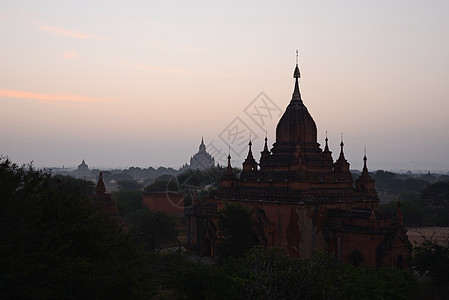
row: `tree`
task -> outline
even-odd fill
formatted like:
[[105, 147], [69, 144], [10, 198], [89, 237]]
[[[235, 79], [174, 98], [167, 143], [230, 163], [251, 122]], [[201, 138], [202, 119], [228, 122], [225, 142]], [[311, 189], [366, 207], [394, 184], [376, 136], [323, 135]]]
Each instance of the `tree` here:
[[421, 196], [423, 200], [430, 206], [434, 208], [443, 208], [449, 206], [449, 181], [441, 181], [430, 185], [425, 189], [422, 192]]
[[427, 174], [420, 176], [420, 179], [425, 181], [429, 183], [433, 183], [437, 181], [438, 181], [437, 177], [434, 175], [430, 173], [430, 170]]
[[[426, 209], [424, 204], [420, 198], [420, 194], [416, 192], [403, 192], [398, 196], [401, 206], [401, 212], [404, 218], [404, 222], [406, 226], [413, 226], [418, 227], [424, 225], [426, 221]], [[379, 210], [389, 212], [391, 216], [396, 216], [398, 209], [398, 201], [392, 201], [379, 205]]]
[[[399, 199], [401, 202], [401, 210], [404, 217], [404, 221], [407, 226], [449, 226], [449, 181], [444, 182], [437, 182], [426, 187], [421, 193], [411, 192], [404, 192], [399, 195]], [[388, 211], [393, 215], [395, 215], [397, 208], [397, 201], [392, 201], [392, 202], [380, 205], [380, 210]]]
[[124, 191], [122, 190], [134, 191], [138, 191], [142, 189], [143, 188], [142, 184], [138, 183], [137, 181], [133, 179], [134, 180], [121, 180], [117, 182], [118, 189]]
[[119, 181], [126, 180], [134, 180], [134, 178], [126, 172], [124, 171], [122, 171], [118, 173], [113, 173], [111, 176], [111, 180]]
[[377, 191], [381, 193], [382, 196], [387, 190], [388, 185], [390, 181], [394, 179], [396, 176], [396, 174], [391, 172], [380, 170], [379, 170], [372, 176], [376, 183], [376, 187]]
[[333, 289], [335, 294], [339, 296], [335, 299], [401, 299], [405, 300], [414, 299], [423, 299], [418, 283], [414, 275], [408, 271], [383, 268], [373, 268], [365, 266], [357, 267], [347, 264], [335, 264], [333, 268], [329, 271], [333, 276], [329, 284], [334, 285]]
[[224, 264], [211, 264], [195, 263], [178, 254], [173, 254], [159, 257], [155, 267], [161, 275], [158, 279], [167, 288], [176, 290], [179, 296], [193, 299], [346, 299], [424, 299], [420, 293], [416, 279], [410, 272], [390, 269], [379, 269], [363, 267], [358, 268], [348, 264], [338, 263], [323, 252], [315, 252], [308, 258], [298, 258], [287, 256], [284, 249], [273, 248], [254, 247], [242, 257], [227, 259]]
[[421, 275], [426, 275], [434, 281], [439, 284], [444, 285], [449, 285], [449, 247], [438, 244], [436, 241], [429, 240], [425, 240], [418, 246], [414, 247], [413, 252], [413, 256], [412, 263], [413, 269]]
[[421, 195], [421, 199], [425, 207], [426, 213], [426, 223], [432, 226], [449, 226], [449, 181], [445, 182], [437, 182], [428, 186], [427, 188], [422, 191]]
[[219, 235], [217, 249], [217, 254], [223, 258], [230, 257], [238, 257], [242, 256], [253, 246], [257, 243], [257, 238], [254, 229], [254, 225], [251, 219], [251, 215], [248, 210], [237, 204], [226, 204], [225, 208], [219, 211], [217, 216], [218, 222]]
[[153, 296], [154, 290], [151, 281], [151, 274], [148, 267], [151, 257], [126, 233], [106, 216], [100, 214], [91, 206], [86, 187], [91, 186], [79, 180], [57, 176], [53, 178], [47, 173], [34, 169], [31, 165], [19, 167], [6, 158], [1, 158], [0, 166], [0, 299], [143, 299]]
[[404, 271], [368, 268], [364, 267], [358, 268], [351, 265], [338, 263], [331, 259], [325, 252], [314, 252], [309, 258], [301, 259], [286, 256], [282, 249], [255, 247], [233, 267], [232, 271], [239, 293], [243, 299], [405, 299], [413, 299], [418, 293], [416, 280], [411, 273]]
[[185, 171], [181, 174], [177, 176], [177, 180], [182, 188], [183, 185], [201, 187], [215, 183], [216, 179], [213, 172], [211, 171], [214, 169], [204, 170], [192, 170], [190, 169]]
[[389, 193], [394, 194], [400, 194], [400, 193], [409, 191], [420, 192], [427, 187], [428, 183], [428, 182], [423, 180], [412, 178], [407, 178], [403, 180], [399, 179], [393, 179], [387, 183], [387, 189]]
[[74, 178], [70, 176], [56, 175], [53, 176], [51, 181], [52, 185], [67, 196], [75, 194], [81, 197], [85, 198], [90, 197], [94, 190], [94, 182]]
[[[307, 268], [305, 266], [305, 261], [288, 257], [283, 249], [271, 248], [253, 247], [241, 261], [237, 266], [236, 275], [236, 281], [242, 298], [249, 299], [307, 299], [311, 297], [318, 282], [315, 277], [309, 276]], [[315, 273], [320, 275], [322, 264], [316, 264]]]
[[[446, 245], [442, 245], [431, 239], [426, 239], [419, 245], [414, 248], [411, 263], [413, 270], [417, 272], [423, 279], [423, 285], [428, 299], [447, 299], [449, 292], [449, 255], [448, 240], [446, 240]], [[424, 280], [427, 278], [431, 280]]]
[[154, 192], [165, 192], [169, 191], [176, 192], [179, 190], [179, 186], [176, 181], [172, 181], [156, 181], [153, 183], [144, 188], [145, 191]]
[[135, 221], [137, 213], [142, 210], [142, 191], [130, 191], [126, 190], [124, 191], [116, 191], [112, 193], [112, 197], [117, 203], [117, 207], [120, 215], [126, 224], [133, 224]]
[[151, 211], [143, 211], [138, 215], [135, 227], [133, 229], [136, 234], [138, 238], [146, 247], [150, 251], [154, 250], [159, 249], [163, 243], [177, 241], [176, 221], [174, 217], [164, 212], [160, 211], [155, 212]]
[[165, 262], [166, 267], [170, 268], [168, 277], [165, 284], [166, 284], [168, 288], [176, 290], [178, 295], [185, 297], [188, 299], [239, 299], [238, 295], [234, 293], [234, 283], [232, 277], [228, 274], [223, 266], [215, 264], [205, 264], [198, 262], [193, 262], [179, 255], [173, 254], [163, 258], [169, 263]]

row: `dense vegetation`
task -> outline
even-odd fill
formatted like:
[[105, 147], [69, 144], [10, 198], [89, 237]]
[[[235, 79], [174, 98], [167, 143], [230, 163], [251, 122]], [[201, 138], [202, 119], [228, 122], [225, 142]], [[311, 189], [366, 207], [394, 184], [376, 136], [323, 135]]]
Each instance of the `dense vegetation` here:
[[117, 201], [118, 210], [122, 220], [129, 231], [134, 235], [136, 240], [142, 244], [148, 251], [159, 250], [165, 243], [172, 242], [177, 242], [178, 233], [176, 227], [180, 220], [178, 220], [173, 216], [161, 211], [153, 212], [142, 206], [142, 191], [125, 190], [113, 192], [114, 201]]
[[[222, 166], [218, 166], [205, 170], [193, 170], [189, 169], [175, 176], [162, 175], [154, 179], [154, 183], [146, 187], [145, 190], [150, 191], [182, 191], [189, 188], [200, 188], [204, 189], [217, 188], [221, 181], [222, 176], [224, 175], [225, 170]], [[235, 169], [237, 175], [240, 169]]]
[[153, 257], [134, 241], [132, 237], [113, 221], [95, 211], [89, 203], [89, 196], [93, 190], [92, 183], [63, 176], [52, 177], [47, 173], [36, 170], [31, 166], [17, 166], [8, 159], [1, 158], [0, 166], [0, 298], [5, 299], [147, 299], [156, 292], [151, 281], [150, 263]]
[[422, 282], [423, 293], [427, 296], [428, 299], [445, 299], [449, 298], [449, 237], [447, 237], [444, 243], [434, 241], [436, 240], [428, 239], [413, 248], [413, 256], [410, 263], [414, 271], [418, 273]]
[[219, 211], [217, 218], [218, 220], [218, 228], [220, 232], [220, 236], [217, 242], [217, 255], [222, 258], [235, 257], [241, 257], [253, 246], [257, 244], [257, 237], [254, 229], [254, 225], [251, 219], [251, 213], [240, 205], [234, 204], [226, 204], [225, 208]]
[[160, 258], [159, 269], [160, 274], [166, 274], [160, 278], [160, 283], [167, 289], [174, 290], [179, 297], [190, 299], [421, 299], [419, 288], [416, 278], [409, 272], [386, 269], [362, 268], [357, 268], [351, 265], [336, 263], [323, 253], [315, 253], [312, 257], [305, 259], [292, 258], [285, 255], [284, 250], [273, 248], [265, 249], [257, 247], [246, 253], [243, 257], [235, 259], [229, 259], [220, 264], [206, 264], [190, 261], [177, 254]]
[[449, 175], [436, 175], [429, 173], [422, 175], [415, 175], [410, 172], [407, 174], [400, 174], [386, 171], [382, 170], [379, 170], [371, 174], [372, 178], [376, 181], [376, 189], [378, 193], [381, 197], [385, 195], [392, 195], [397, 196], [404, 192], [420, 192], [426, 188], [429, 184], [433, 184], [437, 182], [445, 181], [449, 181]]
[[440, 226], [444, 227], [449, 226], [449, 181], [437, 182], [429, 185], [420, 192], [415, 192], [411, 191], [402, 193], [398, 196], [398, 201], [392, 201], [391, 202], [380, 205], [380, 209], [389, 212], [393, 215], [395, 215], [398, 208], [398, 202], [400, 201], [402, 215], [403, 215], [405, 224], [408, 226], [414, 226], [418, 227], [427, 226]]
[[[168, 214], [149, 211], [142, 207], [140, 186], [125, 181], [120, 184], [121, 189], [113, 194], [127, 230], [94, 210], [89, 203], [93, 188], [93, 183], [64, 176], [54, 176], [29, 166], [17, 166], [6, 158], [1, 158], [0, 166], [0, 299], [148, 299], [157, 294], [162, 298], [166, 295], [186, 299], [428, 299], [445, 299], [449, 293], [449, 254], [448, 245], [429, 240], [415, 247], [409, 265], [417, 273], [387, 269], [359, 268], [335, 262], [323, 253], [314, 253], [312, 257], [305, 259], [287, 257], [282, 249], [255, 247], [254, 225], [247, 210], [238, 205], [227, 205], [218, 215], [218, 228], [223, 234], [217, 242], [217, 249], [220, 259], [217, 263], [202, 263], [200, 256], [193, 259], [180, 252], [168, 254], [158, 252], [166, 243], [177, 241], [177, 220]], [[421, 225], [430, 223], [447, 224], [449, 197], [449, 182], [433, 181], [420, 190], [402, 191], [397, 195], [401, 202], [404, 218]], [[184, 187], [211, 189], [218, 180], [223, 169], [217, 169], [216, 173], [191, 171], [177, 176], [175, 181], [179, 191]], [[393, 202], [382, 208], [396, 212], [398, 204]], [[385, 193], [391, 193], [392, 189], [385, 183]], [[381, 176], [396, 178], [382, 172]], [[170, 175], [164, 179], [174, 178]]]

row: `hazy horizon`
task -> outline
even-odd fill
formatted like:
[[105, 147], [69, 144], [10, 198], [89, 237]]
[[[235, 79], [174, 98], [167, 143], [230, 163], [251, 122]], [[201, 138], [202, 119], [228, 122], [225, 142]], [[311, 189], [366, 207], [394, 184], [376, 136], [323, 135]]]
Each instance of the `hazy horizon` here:
[[367, 2], [353, 1], [309, 3], [286, 1], [279, 3], [261, 1], [214, 3], [209, 2], [121, 1], [10, 1], [0, 5], [0, 62], [2, 69], [0, 76], [0, 153], [20, 164], [32, 162], [38, 167], [75, 167], [84, 159], [90, 168], [167, 167], [180, 168], [197, 152], [201, 138], [220, 164], [224, 164], [230, 145], [233, 165], [239, 167], [246, 156], [249, 133], [253, 136], [253, 154], [258, 161], [266, 133], [270, 147], [274, 143], [276, 124], [291, 99], [294, 83], [295, 51], [299, 48], [300, 87], [302, 98], [317, 125], [319, 142], [323, 148], [326, 130], [334, 160], [339, 157], [341, 133], [344, 133], [345, 155], [352, 169], [361, 169], [366, 146], [369, 169], [445, 172], [449, 170], [448, 150], [449, 108], [449, 21], [446, 16], [449, 6], [448, 1], [387, 1]]

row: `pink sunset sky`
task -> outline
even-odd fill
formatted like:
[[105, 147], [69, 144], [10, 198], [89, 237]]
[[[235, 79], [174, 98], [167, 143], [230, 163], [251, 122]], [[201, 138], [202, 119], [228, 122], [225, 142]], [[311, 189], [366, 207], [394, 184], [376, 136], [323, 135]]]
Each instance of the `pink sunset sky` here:
[[[343, 131], [346, 157], [352, 168], [360, 169], [365, 146], [370, 169], [449, 171], [449, 36], [448, 1], [184, 1], [18, 1], [3, 1], [0, 5], [0, 153], [18, 163], [34, 162], [37, 167], [74, 167], [84, 158], [90, 167], [111, 168], [166, 166], [178, 168], [196, 152], [202, 136], [220, 164], [230, 145], [233, 164], [239, 166], [246, 156], [246, 145], [250, 131], [254, 140], [253, 150], [258, 160], [266, 131], [271, 146], [274, 141], [276, 123], [291, 99], [294, 83], [295, 51], [299, 48], [300, 86], [303, 100], [317, 124], [319, 141], [323, 146], [326, 130], [334, 159], [338, 158], [340, 137]], [[232, 129], [242, 133], [241, 137], [231, 136]]]

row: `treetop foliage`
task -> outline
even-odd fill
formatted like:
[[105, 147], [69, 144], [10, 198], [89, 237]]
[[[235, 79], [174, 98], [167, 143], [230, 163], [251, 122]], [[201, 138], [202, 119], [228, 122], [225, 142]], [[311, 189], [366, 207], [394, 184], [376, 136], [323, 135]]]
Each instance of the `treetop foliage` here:
[[223, 258], [230, 257], [238, 257], [242, 256], [253, 246], [257, 244], [257, 237], [255, 233], [254, 226], [251, 217], [251, 213], [245, 208], [238, 204], [227, 203], [223, 209], [219, 211], [217, 216], [218, 222], [219, 235], [217, 247], [217, 254]]
[[148, 267], [151, 257], [126, 233], [115, 223], [105, 216], [98, 213], [90, 204], [89, 196], [93, 189], [92, 183], [63, 176], [51, 177], [49, 173], [37, 170], [30, 166], [18, 166], [6, 158], [1, 158], [0, 166], [0, 298], [7, 299], [146, 299], [155, 293], [150, 280], [151, 276]]
[[148, 250], [152, 251], [155, 250], [160, 249], [161, 245], [168, 242], [177, 242], [178, 233], [176, 229], [176, 221], [175, 217], [159, 210], [155, 212], [147, 210], [143, 210], [137, 215], [136, 222], [132, 229], [137, 236], [138, 240], [144, 244]]
[[[438, 182], [428, 185], [421, 193], [413, 192], [404, 192], [399, 195], [399, 200], [401, 203], [401, 211], [404, 218], [404, 221], [407, 226], [414, 226], [418, 227], [423, 226], [449, 226], [449, 181]], [[392, 201], [388, 203], [380, 205], [380, 209], [386, 211], [390, 212], [390, 214], [395, 215], [398, 208], [398, 201]]]
[[413, 254], [410, 263], [413, 270], [419, 274], [422, 284], [423, 290], [428, 299], [448, 299], [449, 291], [449, 236], [446, 236], [444, 241], [439, 241], [432, 236], [431, 238], [427, 238], [421, 243], [413, 248]]
[[193, 299], [315, 299], [421, 299], [416, 279], [410, 272], [387, 269], [361, 268], [335, 262], [326, 253], [316, 252], [309, 258], [302, 259], [286, 256], [284, 250], [275, 248], [254, 247], [242, 257], [228, 260], [224, 263], [211, 265], [176, 259], [176, 264], [169, 264], [170, 274], [166, 282], [167, 286], [177, 291], [179, 296]]

